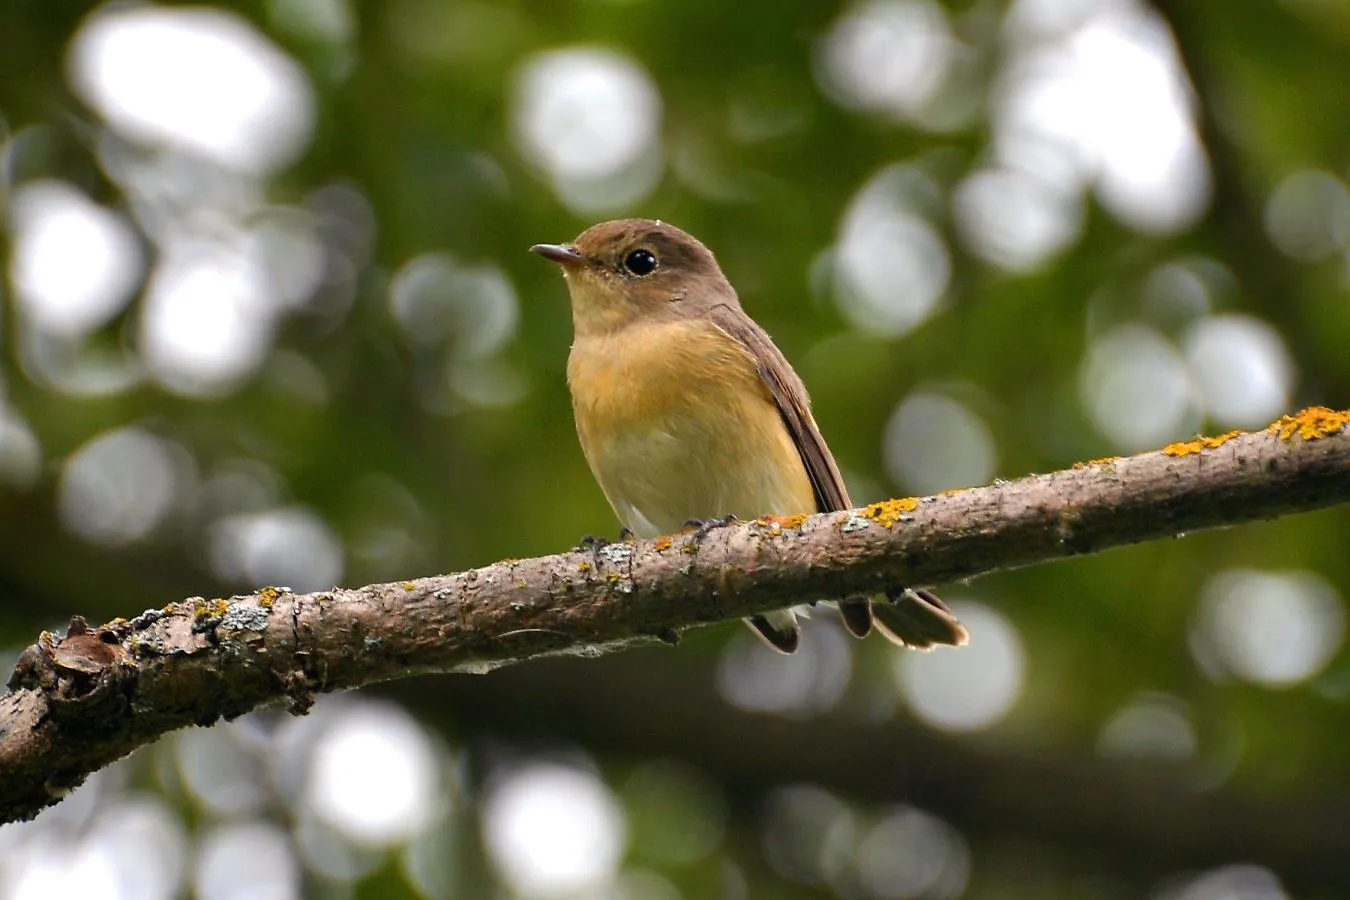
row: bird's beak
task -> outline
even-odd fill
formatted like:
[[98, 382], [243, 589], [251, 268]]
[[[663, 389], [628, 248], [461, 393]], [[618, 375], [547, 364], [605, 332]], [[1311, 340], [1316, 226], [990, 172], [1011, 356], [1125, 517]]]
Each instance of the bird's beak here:
[[566, 267], [579, 267], [584, 265], [588, 262], [587, 258], [570, 246], [555, 244], [536, 244], [530, 248], [532, 252], [536, 253], [545, 258]]

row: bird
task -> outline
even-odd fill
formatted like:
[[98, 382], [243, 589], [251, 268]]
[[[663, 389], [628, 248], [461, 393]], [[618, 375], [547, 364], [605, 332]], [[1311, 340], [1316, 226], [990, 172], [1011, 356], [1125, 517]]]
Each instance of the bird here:
[[[692, 522], [849, 510], [853, 507], [838, 467], [814, 419], [806, 387], [771, 338], [745, 311], [711, 251], [692, 235], [660, 220], [634, 218], [604, 222], [590, 227], [568, 244], [535, 244], [530, 250], [560, 266], [570, 297], [574, 336], [566, 372], [579, 442], [592, 473], [623, 527], [641, 539], [676, 533]], [[922, 649], [966, 643], [969, 635], [948, 607], [930, 591], [895, 588], [874, 602], [864, 595], [839, 602], [844, 627], [855, 636], [865, 637], [874, 625], [896, 644]], [[801, 637], [795, 610], [789, 606], [744, 620], [771, 647], [786, 654], [796, 651]]]

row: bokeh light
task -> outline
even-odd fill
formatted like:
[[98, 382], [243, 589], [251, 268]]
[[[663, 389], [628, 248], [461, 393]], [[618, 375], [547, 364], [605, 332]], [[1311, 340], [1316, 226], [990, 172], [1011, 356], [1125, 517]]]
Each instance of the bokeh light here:
[[902, 118], [916, 118], [941, 88], [958, 45], [948, 26], [943, 8], [927, 0], [870, 0], [855, 6], [832, 25], [817, 51], [817, 66], [820, 83], [833, 99], [850, 108]]
[[1278, 877], [1267, 868], [1252, 863], [1236, 863], [1205, 871], [1183, 879], [1153, 895], [1152, 900], [1289, 900], [1291, 895], [1285, 891]]
[[261, 822], [220, 824], [208, 830], [201, 840], [194, 865], [193, 884], [197, 900], [297, 900], [301, 895], [301, 874], [286, 833], [279, 827]]
[[1320, 576], [1308, 571], [1267, 571], [1235, 567], [1216, 574], [1205, 585], [1191, 633], [1191, 648], [1201, 665], [1215, 678], [1234, 677], [1273, 687], [1286, 687], [1310, 678], [1324, 668], [1342, 644], [1345, 628], [1345, 607], [1339, 593]]
[[1093, 342], [1085, 359], [1080, 378], [1080, 388], [1084, 403], [1098, 429], [1123, 451], [1143, 450], [1194, 431], [1198, 416], [1189, 369], [1175, 345], [1154, 329], [1141, 324], [1127, 324], [1111, 329]]
[[1188, 330], [1183, 341], [1183, 352], [1209, 418], [1221, 426], [1256, 428], [1287, 410], [1295, 379], [1293, 362], [1278, 332], [1265, 321], [1244, 314], [1227, 314], [1198, 319]]
[[183, 242], [166, 249], [158, 262], [144, 298], [141, 333], [145, 357], [153, 373], [167, 387], [186, 395], [211, 395], [227, 392], [262, 365], [269, 352], [278, 318], [286, 306], [253, 247], [213, 242]]
[[199, 494], [202, 511], [210, 515], [220, 517], [243, 512], [260, 512], [273, 506], [284, 493], [285, 485], [282, 476], [272, 467], [255, 458], [245, 457], [230, 457], [218, 461], [213, 465], [202, 482]]
[[210, 532], [210, 556], [213, 567], [221, 577], [235, 583], [250, 585], [272, 584], [283, 585], [301, 592], [334, 587], [341, 581], [344, 565], [344, 547], [331, 526], [313, 511], [302, 507], [285, 507], [253, 513], [241, 513], [224, 517], [213, 525]]
[[1271, 193], [1266, 207], [1264, 220], [1267, 233], [1276, 246], [1287, 255], [1302, 262], [1317, 262], [1337, 252], [1344, 252], [1350, 243], [1350, 191], [1343, 180], [1328, 172], [1317, 170], [1302, 170], [1286, 176]]
[[944, 242], [923, 211], [937, 199], [937, 189], [930, 178], [914, 167], [902, 164], [889, 167], [872, 176], [852, 199], [844, 215], [833, 257], [835, 296], [844, 314], [861, 330], [883, 336], [897, 337], [915, 328], [936, 311], [949, 285], [951, 260]]
[[915, 715], [932, 726], [948, 731], [974, 731], [990, 727], [1008, 714], [1021, 693], [1026, 664], [1022, 641], [1015, 627], [1003, 614], [984, 604], [970, 600], [952, 600], [948, 604], [970, 632], [970, 642], [957, 653], [940, 648], [930, 653], [897, 653], [892, 657], [894, 675], [898, 689]]
[[1081, 197], [1075, 192], [1035, 174], [1009, 167], [984, 169], [973, 173], [958, 185], [953, 195], [954, 218], [966, 243], [975, 254], [1008, 270], [1022, 272], [1036, 268], [1076, 240], [1083, 228], [1084, 212]]
[[14, 247], [9, 263], [18, 307], [36, 327], [64, 335], [79, 336], [105, 323], [129, 302], [144, 270], [136, 235], [123, 218], [89, 199], [72, 186], [56, 181], [34, 181], [23, 184], [9, 202]]
[[314, 100], [304, 72], [266, 37], [235, 13], [207, 7], [183, 8], [113, 5], [100, 9], [85, 22], [72, 43], [68, 62], [74, 89], [118, 131], [135, 140], [190, 149], [228, 167], [261, 174], [280, 168], [295, 158], [308, 142], [314, 116]]
[[427, 343], [453, 339], [456, 353], [477, 356], [491, 354], [513, 335], [519, 318], [519, 303], [512, 285], [505, 273], [494, 265], [466, 266], [443, 254], [425, 254], [408, 261], [394, 276], [389, 289], [390, 306], [395, 319], [411, 340]]
[[369, 702], [340, 709], [330, 720], [313, 751], [306, 801], [322, 820], [357, 842], [379, 846], [405, 841], [423, 829], [443, 805], [438, 774], [441, 762], [423, 727], [406, 712], [391, 703]]
[[[326, 698], [304, 718], [280, 717], [267, 710], [211, 727], [187, 729], [97, 775], [61, 804], [30, 823], [0, 826], [0, 898], [27, 898], [29, 888], [48, 887], [60, 896], [102, 879], [95, 892], [112, 900], [181, 897], [187, 880], [195, 897], [301, 897], [301, 882], [314, 877], [330, 885], [356, 882], [387, 862], [386, 847], [433, 839], [444, 853], [444, 821], [456, 803], [458, 771], [453, 760], [412, 716], [389, 701], [354, 695]], [[165, 793], [177, 801], [174, 807], [128, 786], [151, 772]], [[442, 861], [414, 866], [428, 885], [454, 883]]]
[[357, 34], [357, 17], [349, 0], [270, 0], [268, 7], [273, 22], [289, 33], [333, 45], [346, 46]]
[[862, 896], [887, 900], [924, 897], [943, 898], [962, 896], [970, 877], [970, 851], [963, 837], [944, 821], [915, 807], [893, 806], [873, 811], [854, 806], [828, 790], [810, 784], [792, 784], [771, 791], [762, 810], [760, 832], [765, 858], [783, 878], [800, 884], [827, 887], [833, 896]]
[[1137, 697], [1113, 713], [1102, 726], [1098, 736], [1098, 753], [1105, 757], [1119, 759], [1151, 759], [1162, 760], [1191, 758], [1197, 753], [1198, 739], [1190, 710], [1184, 701], [1169, 695], [1149, 693]]
[[1149, 273], [1141, 289], [1140, 306], [1144, 318], [1157, 327], [1164, 328], [1189, 323], [1210, 312], [1217, 300], [1222, 297], [1224, 288], [1232, 285], [1232, 276], [1222, 265], [1211, 259], [1197, 257], [1166, 262]]
[[271, 784], [257, 776], [268, 749], [266, 742], [253, 740], [252, 730], [247, 722], [239, 721], [214, 727], [179, 731], [170, 740], [179, 780], [199, 806], [215, 816], [223, 818], [243, 818], [260, 813], [267, 801]]
[[180, 818], [160, 800], [145, 796], [126, 796], [108, 803], [76, 833], [63, 834], [58, 830], [45, 831], [31, 827], [21, 833], [18, 826], [4, 826], [13, 839], [0, 841], [5, 850], [0, 866], [0, 896], [17, 899], [37, 897], [97, 896], [109, 900], [169, 900], [180, 895], [187, 856], [187, 840]]
[[888, 474], [903, 489], [914, 494], [927, 495], [944, 490], [986, 483], [994, 473], [997, 460], [997, 451], [992, 433], [981, 417], [966, 405], [947, 394], [919, 389], [906, 396], [896, 408], [887, 424], [883, 438], [884, 460]]
[[461, 886], [461, 872], [464, 860], [448, 851], [465, 836], [465, 830], [458, 827], [458, 820], [448, 813], [429, 827], [405, 846], [400, 855], [401, 870], [412, 888], [428, 900], [451, 900], [463, 893]]
[[[478, 406], [504, 406], [521, 399], [527, 386], [523, 374], [498, 354], [515, 335], [519, 318], [519, 302], [512, 282], [503, 270], [492, 264], [466, 265], [443, 253], [426, 253], [408, 261], [395, 275], [389, 288], [390, 311], [410, 341], [427, 346], [446, 345], [446, 381], [456, 398]], [[438, 405], [433, 401], [428, 406], [435, 411]]]
[[868, 831], [858, 847], [858, 866], [862, 887], [868, 896], [882, 900], [898, 900], [902, 898], [955, 898], [963, 895], [970, 877], [971, 862], [969, 849], [960, 833], [938, 818], [910, 806], [888, 810]]
[[14, 412], [0, 407], [0, 481], [14, 488], [23, 489], [33, 486], [41, 473], [43, 455], [41, 445], [28, 423]]
[[663, 168], [663, 155], [659, 137], [662, 109], [661, 96], [647, 72], [631, 58], [606, 49], [578, 47], [546, 52], [526, 61], [517, 75], [513, 115], [517, 145], [522, 155], [549, 176], [564, 202], [578, 211], [590, 213], [632, 205], [654, 188]]
[[670, 879], [655, 871], [648, 869], [627, 869], [619, 874], [615, 881], [602, 895], [597, 895], [603, 900], [683, 900], [684, 895]]
[[1190, 226], [1204, 209], [1210, 194], [1209, 168], [1192, 123], [1192, 95], [1169, 32], [1156, 13], [1133, 1], [1057, 5], [1040, 0], [1020, 0], [1008, 18], [1008, 35], [1012, 50], [993, 109], [997, 158], [1005, 165], [1032, 172], [1065, 187], [1094, 185], [1104, 205], [1125, 224], [1142, 231], [1168, 233]]
[[164, 521], [192, 484], [191, 458], [184, 449], [139, 428], [127, 427], [100, 435], [84, 445], [67, 459], [62, 471], [58, 496], [58, 511], [66, 528], [90, 541], [112, 545], [124, 544], [144, 538]]
[[809, 717], [833, 708], [844, 695], [852, 675], [852, 646], [836, 621], [819, 621], [799, 614], [802, 637], [798, 650], [789, 657], [775, 651], [749, 632], [739, 633], [724, 647], [717, 663], [716, 675], [719, 694], [734, 706], [750, 711], [772, 712], [791, 717]]
[[356, 882], [377, 869], [385, 860], [384, 845], [354, 841], [345, 833], [318, 816], [310, 806], [302, 809], [292, 829], [293, 848], [297, 859], [307, 870], [325, 880], [341, 884]]
[[614, 878], [628, 838], [624, 814], [606, 784], [590, 771], [574, 766], [539, 762], [497, 773], [481, 806], [483, 834], [488, 854], [507, 883], [520, 894], [545, 897], [595, 893]]
[[859, 838], [860, 825], [857, 815], [846, 802], [829, 791], [813, 785], [800, 784], [775, 789], [768, 797], [761, 818], [761, 839], [766, 860], [784, 877], [803, 884], [827, 884], [849, 873]]

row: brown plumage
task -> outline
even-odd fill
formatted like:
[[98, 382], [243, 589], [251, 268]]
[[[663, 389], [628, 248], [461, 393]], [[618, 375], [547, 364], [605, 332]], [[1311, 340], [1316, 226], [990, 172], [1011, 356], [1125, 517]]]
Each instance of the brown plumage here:
[[[536, 245], [533, 250], [561, 265], [571, 295], [575, 336], [567, 368], [578, 433], [588, 464], [620, 520], [639, 537], [651, 537], [680, 530], [688, 520], [734, 515], [740, 518], [844, 510], [852, 507], [836, 464], [813, 419], [806, 388], [770, 338], [744, 311], [711, 252], [691, 235], [654, 220], [630, 219], [594, 225], [569, 245]], [[966, 631], [931, 593], [899, 590], [874, 608], [879, 629], [898, 643], [919, 647], [965, 643]], [[799, 640], [795, 613], [789, 608], [746, 620], [766, 641], [783, 652], [793, 652]], [[840, 603], [845, 626], [855, 635], [866, 636], [873, 622], [874, 605], [861, 598]]]

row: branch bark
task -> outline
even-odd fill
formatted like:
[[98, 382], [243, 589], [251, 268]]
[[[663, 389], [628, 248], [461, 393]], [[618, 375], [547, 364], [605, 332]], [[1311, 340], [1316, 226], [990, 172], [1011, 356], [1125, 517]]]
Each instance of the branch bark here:
[[884, 501], [846, 513], [760, 520], [715, 530], [699, 541], [687, 534], [497, 564], [446, 576], [305, 594], [274, 587], [226, 600], [194, 598], [91, 629], [78, 617], [62, 639], [45, 633], [23, 653], [0, 704], [0, 822], [30, 818], [100, 768], [173, 729], [230, 718], [280, 700], [302, 713], [319, 693], [426, 673], [476, 672], [542, 655], [590, 656], [659, 638], [674, 641], [680, 629], [766, 611], [803, 598], [835, 599], [901, 584], [935, 584], [1189, 532], [1320, 508], [1350, 500], [1350, 413], [1316, 408], [1283, 419], [1262, 433], [1239, 433], [1175, 444], [1161, 450], [928, 498]]

